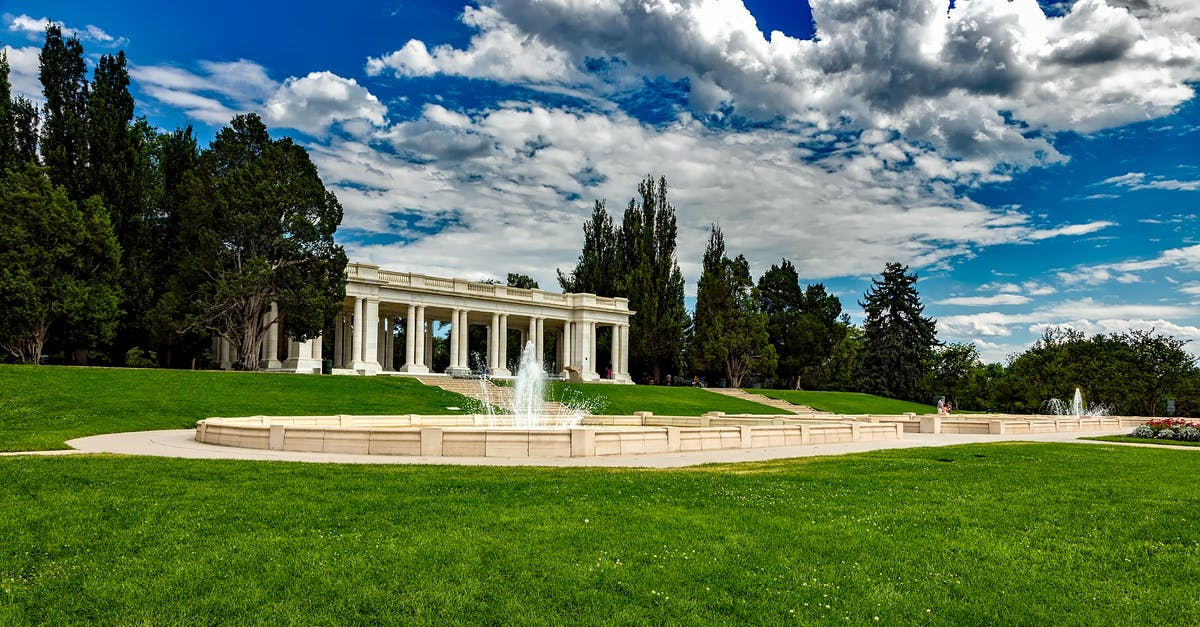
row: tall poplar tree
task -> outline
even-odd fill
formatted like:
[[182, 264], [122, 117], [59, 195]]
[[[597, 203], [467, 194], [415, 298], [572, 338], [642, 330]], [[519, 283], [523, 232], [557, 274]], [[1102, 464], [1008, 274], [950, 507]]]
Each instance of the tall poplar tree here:
[[40, 120], [37, 107], [29, 100], [23, 97], [17, 97], [12, 103], [11, 108], [12, 116], [15, 128], [14, 139], [17, 163], [22, 165], [30, 163], [40, 163], [38, 155], [38, 148], [40, 128]]
[[16, 129], [16, 121], [14, 115], [10, 81], [9, 77], [10, 69], [6, 51], [0, 48], [0, 174], [7, 170], [17, 166], [20, 162], [17, 150]]
[[45, 99], [42, 129], [41, 154], [52, 182], [65, 188], [71, 200], [82, 201], [90, 189], [86, 170], [87, 162], [87, 114], [88, 86], [82, 45], [77, 38], [64, 38], [58, 25], [52, 23], [47, 27], [45, 42], [39, 58], [39, 75]]
[[687, 322], [683, 296], [683, 280], [676, 258], [677, 225], [674, 207], [668, 202], [666, 178], [661, 176], [657, 182], [648, 176], [638, 186], [640, 204], [633, 198], [626, 210], [618, 237], [619, 251], [624, 260], [618, 264], [623, 270], [619, 292], [628, 299], [631, 310], [635, 311], [630, 323], [630, 374], [647, 373], [656, 381], [678, 368], [684, 342], [684, 332]]
[[864, 391], [889, 397], [917, 401], [928, 401], [922, 396], [921, 383], [933, 363], [934, 349], [937, 345], [935, 320], [922, 316], [924, 308], [915, 286], [917, 275], [908, 273], [908, 267], [895, 262], [887, 263], [879, 279], [872, 279], [872, 286], [859, 303], [865, 313], [864, 328], [865, 340], [859, 371], [860, 380]]

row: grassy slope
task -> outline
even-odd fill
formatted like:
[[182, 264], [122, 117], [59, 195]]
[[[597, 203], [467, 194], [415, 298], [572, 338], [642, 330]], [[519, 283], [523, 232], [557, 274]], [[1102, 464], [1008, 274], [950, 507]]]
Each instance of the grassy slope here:
[[460, 413], [447, 410], [447, 406], [469, 407], [464, 397], [420, 384], [414, 380], [394, 378], [335, 377], [196, 371], [49, 367], [0, 365], [0, 451], [66, 448], [63, 442], [72, 438], [103, 433], [192, 427], [200, 418], [212, 416], [239, 416], [265, 414], [288, 415], [427, 413]]
[[657, 386], [565, 383], [551, 382], [548, 393], [555, 398], [569, 402], [582, 401], [593, 413], [628, 414], [638, 411], [649, 411], [659, 415], [697, 416], [710, 411], [720, 411], [730, 414], [779, 414], [779, 410], [752, 402], [723, 396], [699, 388]]
[[747, 391], [763, 394], [769, 397], [783, 399], [796, 404], [806, 405], [822, 411], [847, 414], [900, 414], [911, 412], [919, 414], [936, 413], [935, 406], [853, 392], [838, 392], [756, 389]]
[[1200, 457], [1188, 451], [1093, 445], [998, 444], [893, 451], [670, 471], [331, 465], [86, 456], [0, 458], [0, 624], [695, 624], [894, 624], [1056, 624], [1101, 625], [1200, 624], [1200, 588], [1180, 583], [1200, 580], [1200, 496], [1191, 480], [1162, 480], [1163, 468], [1180, 478], [1200, 474]]

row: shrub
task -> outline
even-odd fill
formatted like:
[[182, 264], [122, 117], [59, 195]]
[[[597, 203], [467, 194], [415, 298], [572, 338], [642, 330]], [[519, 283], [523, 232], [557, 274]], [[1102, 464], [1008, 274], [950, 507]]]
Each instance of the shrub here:
[[1147, 425], [1141, 425], [1136, 427], [1131, 434], [1132, 437], [1145, 438], [1155, 438], [1155, 430]]
[[133, 368], [153, 368], [158, 367], [158, 361], [155, 352], [151, 351], [146, 351], [138, 347], [133, 347], [126, 352], [125, 359], [125, 366]]
[[1176, 439], [1176, 434], [1173, 429], [1168, 428], [1164, 428], [1156, 433], [1155, 437], [1159, 439]]
[[1200, 430], [1194, 427], [1188, 426], [1179, 430], [1177, 434], [1180, 440], [1192, 442], [1200, 441]]

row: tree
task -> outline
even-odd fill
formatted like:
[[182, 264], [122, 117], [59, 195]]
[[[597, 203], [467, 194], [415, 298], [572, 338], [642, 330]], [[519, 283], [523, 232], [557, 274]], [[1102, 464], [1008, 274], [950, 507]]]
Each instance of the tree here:
[[687, 322], [683, 296], [683, 279], [676, 260], [677, 227], [674, 207], [668, 203], [665, 176], [656, 182], [648, 176], [638, 186], [641, 203], [632, 198], [623, 216], [622, 225], [617, 237], [619, 255], [614, 265], [621, 269], [618, 294], [629, 299], [630, 309], [634, 311], [630, 324], [630, 372], [649, 372], [656, 382], [666, 373], [676, 371], [683, 346], [683, 335]]
[[971, 390], [978, 372], [983, 366], [977, 349], [974, 344], [956, 343], [949, 343], [936, 350], [934, 366], [930, 372], [931, 380], [927, 387], [934, 395], [945, 395], [958, 409], [980, 409], [980, 399]]
[[86, 167], [88, 162], [86, 125], [88, 93], [82, 44], [75, 38], [63, 38], [60, 26], [52, 23], [46, 28], [46, 39], [39, 57], [39, 77], [43, 87], [45, 116], [42, 131], [41, 153], [52, 183], [66, 187], [70, 199], [78, 201], [86, 197], [89, 188]]
[[0, 347], [21, 362], [36, 362], [53, 335], [64, 337], [67, 343], [104, 343], [115, 333], [120, 294], [116, 284], [119, 265], [119, 251], [109, 223], [107, 211], [98, 197], [93, 197], [82, 203], [71, 201], [63, 187], [53, 185], [44, 169], [30, 162], [22, 169], [9, 171], [0, 182], [0, 205], [6, 208], [6, 220], [0, 223]]
[[865, 313], [864, 329], [865, 344], [859, 371], [861, 383], [864, 391], [890, 397], [916, 401], [924, 400], [920, 384], [932, 362], [933, 348], [937, 345], [935, 320], [922, 316], [924, 307], [914, 286], [917, 280], [917, 274], [908, 274], [908, 267], [897, 263], [887, 263], [880, 279], [872, 279], [872, 287], [865, 295], [865, 300], [859, 302]]
[[576, 265], [567, 275], [560, 270], [557, 271], [559, 283], [564, 292], [575, 293], [589, 293], [609, 297], [617, 295], [622, 271], [618, 266], [617, 235], [611, 217], [607, 214], [604, 201], [597, 200], [594, 204], [592, 215], [584, 224], [584, 245]]
[[840, 300], [835, 296], [827, 293], [822, 283], [812, 284], [801, 290], [797, 271], [785, 258], [779, 266], [774, 265], [759, 278], [758, 289], [760, 306], [767, 317], [769, 336], [778, 356], [777, 375], [785, 379], [789, 388], [820, 387], [830, 374], [830, 360], [837, 345], [845, 337], [848, 323], [843, 317]]
[[37, 107], [30, 101], [22, 97], [19, 97], [12, 102], [11, 112], [15, 129], [14, 134], [14, 147], [16, 154], [16, 164], [39, 163], [38, 150], [38, 143], [40, 131], [39, 118]]
[[[192, 230], [185, 272], [193, 307], [187, 327], [208, 329], [231, 342], [239, 353], [238, 369], [258, 369], [257, 354], [266, 327], [279, 321], [286, 336], [302, 342], [329, 328], [344, 299], [346, 252], [332, 238], [344, 214], [335, 196], [326, 190], [306, 151], [288, 139], [272, 140], [257, 114], [239, 115], [219, 133], [202, 156], [195, 177], [189, 177], [189, 193], [184, 204], [184, 228]], [[278, 305], [279, 317], [271, 319], [266, 316], [272, 302]]]
[[0, 173], [20, 165], [20, 160], [17, 152], [16, 123], [14, 115], [10, 81], [9, 77], [10, 67], [6, 51], [0, 48]]
[[1130, 347], [1132, 361], [1129, 374], [1128, 387], [1134, 396], [1130, 404], [1136, 415], [1145, 416], [1157, 416], [1161, 406], [1169, 395], [1183, 392], [1187, 387], [1188, 381], [1196, 374], [1196, 361], [1183, 348], [1188, 341], [1156, 334], [1152, 331], [1135, 330], [1123, 337]]
[[508, 273], [506, 281], [508, 287], [513, 287], [525, 289], [539, 289], [538, 283], [533, 279], [527, 275], [515, 273]]
[[706, 370], [720, 370], [725, 373], [731, 387], [740, 387], [745, 376], [757, 373], [767, 373], [774, 368], [776, 360], [775, 349], [771, 346], [767, 329], [767, 316], [759, 310], [759, 297], [752, 280], [748, 263], [742, 254], [731, 260], [726, 256], [723, 235], [718, 225], [713, 224], [704, 255], [702, 273], [699, 280], [690, 354], [694, 365]]

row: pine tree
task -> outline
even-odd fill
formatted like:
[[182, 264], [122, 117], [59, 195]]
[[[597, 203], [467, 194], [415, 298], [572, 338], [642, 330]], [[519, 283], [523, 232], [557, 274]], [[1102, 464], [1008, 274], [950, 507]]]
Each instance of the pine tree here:
[[30, 101], [23, 97], [19, 97], [12, 101], [11, 111], [14, 124], [14, 140], [17, 163], [22, 165], [31, 163], [39, 164], [38, 147], [40, 130], [38, 108]]
[[908, 274], [908, 267], [897, 263], [887, 263], [880, 279], [872, 279], [872, 286], [859, 303], [865, 313], [864, 329], [865, 343], [859, 370], [860, 381], [864, 391], [885, 396], [916, 401], [924, 400], [921, 389], [921, 383], [932, 364], [933, 350], [937, 345], [935, 320], [922, 316], [924, 307], [914, 286], [918, 279], [916, 273]]
[[45, 99], [42, 130], [41, 153], [52, 182], [65, 188], [71, 200], [81, 201], [86, 197], [89, 189], [86, 167], [88, 162], [86, 118], [87, 114], [88, 88], [82, 44], [75, 38], [63, 38], [60, 26], [52, 23], [47, 27], [45, 43], [39, 57], [39, 75]]
[[759, 310], [759, 297], [754, 286], [747, 260], [740, 254], [732, 261], [726, 256], [723, 235], [719, 227], [714, 223], [703, 259], [703, 270], [698, 285], [692, 345], [689, 352], [694, 364], [707, 371], [723, 371], [731, 387], [740, 387], [745, 376], [752, 374], [767, 374], [775, 367], [776, 353], [769, 341], [766, 315]]

